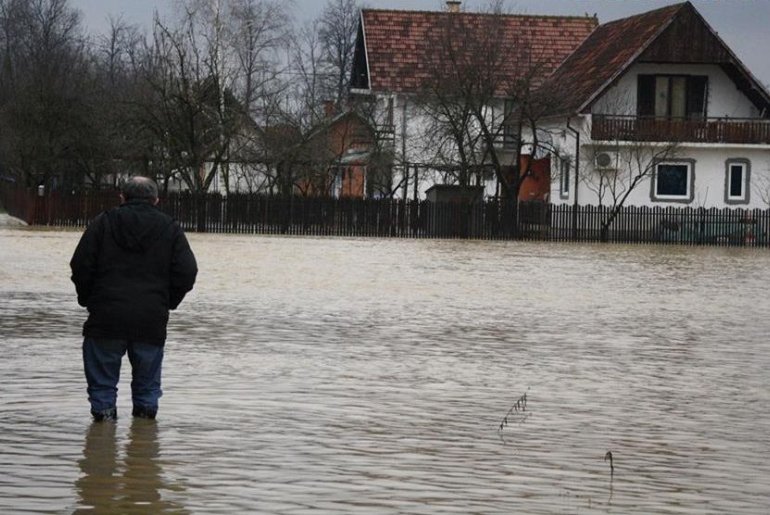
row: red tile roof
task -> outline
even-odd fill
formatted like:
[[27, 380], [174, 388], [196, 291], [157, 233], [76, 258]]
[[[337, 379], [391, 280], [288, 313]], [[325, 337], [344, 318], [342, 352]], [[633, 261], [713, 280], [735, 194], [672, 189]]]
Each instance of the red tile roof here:
[[598, 27], [575, 52], [571, 54], [547, 80], [545, 86], [551, 90], [550, 96], [558, 99], [558, 105], [553, 111], [560, 113], [571, 113], [581, 108], [627, 67], [668, 25], [687, 3], [681, 3], [604, 24]]
[[[450, 22], [456, 31], [466, 30], [478, 34], [491, 29], [490, 20], [499, 20], [502, 24], [494, 26], [501, 42], [501, 48], [528, 47], [538, 69], [533, 82], [538, 83], [554, 71], [557, 67], [599, 25], [595, 17], [582, 17], [511, 15], [504, 16], [475, 13], [461, 13], [363, 9], [362, 14], [362, 24], [368, 62], [369, 90], [381, 92], [416, 92], [432, 74], [430, 62], [435, 57], [437, 45], [446, 45], [444, 33]], [[510, 81], [520, 78], [523, 69], [513, 58], [501, 62], [500, 71], [502, 81]], [[466, 48], [467, 53], [474, 51]]]

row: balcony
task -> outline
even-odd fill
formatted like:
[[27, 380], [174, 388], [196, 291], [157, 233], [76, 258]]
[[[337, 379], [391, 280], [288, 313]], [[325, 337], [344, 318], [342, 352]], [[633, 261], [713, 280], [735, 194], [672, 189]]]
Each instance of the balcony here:
[[593, 115], [591, 138], [595, 141], [634, 141], [694, 143], [764, 144], [770, 144], [770, 119], [709, 118], [705, 119], [668, 119], [649, 117], [602, 115]]

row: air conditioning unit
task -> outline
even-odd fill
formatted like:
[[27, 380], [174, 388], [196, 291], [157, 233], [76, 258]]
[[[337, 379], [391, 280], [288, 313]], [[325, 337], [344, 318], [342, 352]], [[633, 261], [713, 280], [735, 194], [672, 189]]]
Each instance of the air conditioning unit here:
[[594, 160], [595, 170], [614, 170], [617, 166], [617, 153], [613, 152], [605, 151], [600, 151], [595, 155]]

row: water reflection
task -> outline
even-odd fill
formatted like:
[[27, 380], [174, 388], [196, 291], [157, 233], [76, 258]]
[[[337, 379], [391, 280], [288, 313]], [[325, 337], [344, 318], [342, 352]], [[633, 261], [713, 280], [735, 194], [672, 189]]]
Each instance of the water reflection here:
[[157, 422], [153, 420], [132, 419], [122, 459], [116, 431], [116, 424], [109, 422], [92, 424], [87, 432], [83, 449], [83, 458], [78, 462], [82, 475], [76, 482], [75, 486], [79, 497], [79, 505], [74, 514], [113, 513], [189, 513], [183, 507], [163, 497], [163, 491], [171, 488], [164, 480], [160, 457]]

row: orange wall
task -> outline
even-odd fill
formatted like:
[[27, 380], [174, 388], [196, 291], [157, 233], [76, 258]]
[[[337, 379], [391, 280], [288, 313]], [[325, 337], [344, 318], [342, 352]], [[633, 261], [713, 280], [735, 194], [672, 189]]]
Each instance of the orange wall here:
[[366, 166], [359, 164], [354, 164], [344, 168], [341, 186], [340, 197], [364, 198], [365, 194], [364, 188], [365, 184], [365, 179]]
[[[550, 172], [550, 158], [544, 158], [542, 159], [532, 160], [530, 165], [528, 175], [521, 184], [519, 195], [519, 200], [523, 201], [532, 200], [545, 201], [551, 189]], [[520, 161], [520, 168], [523, 174], [527, 163], [531, 157], [523, 155]]]

